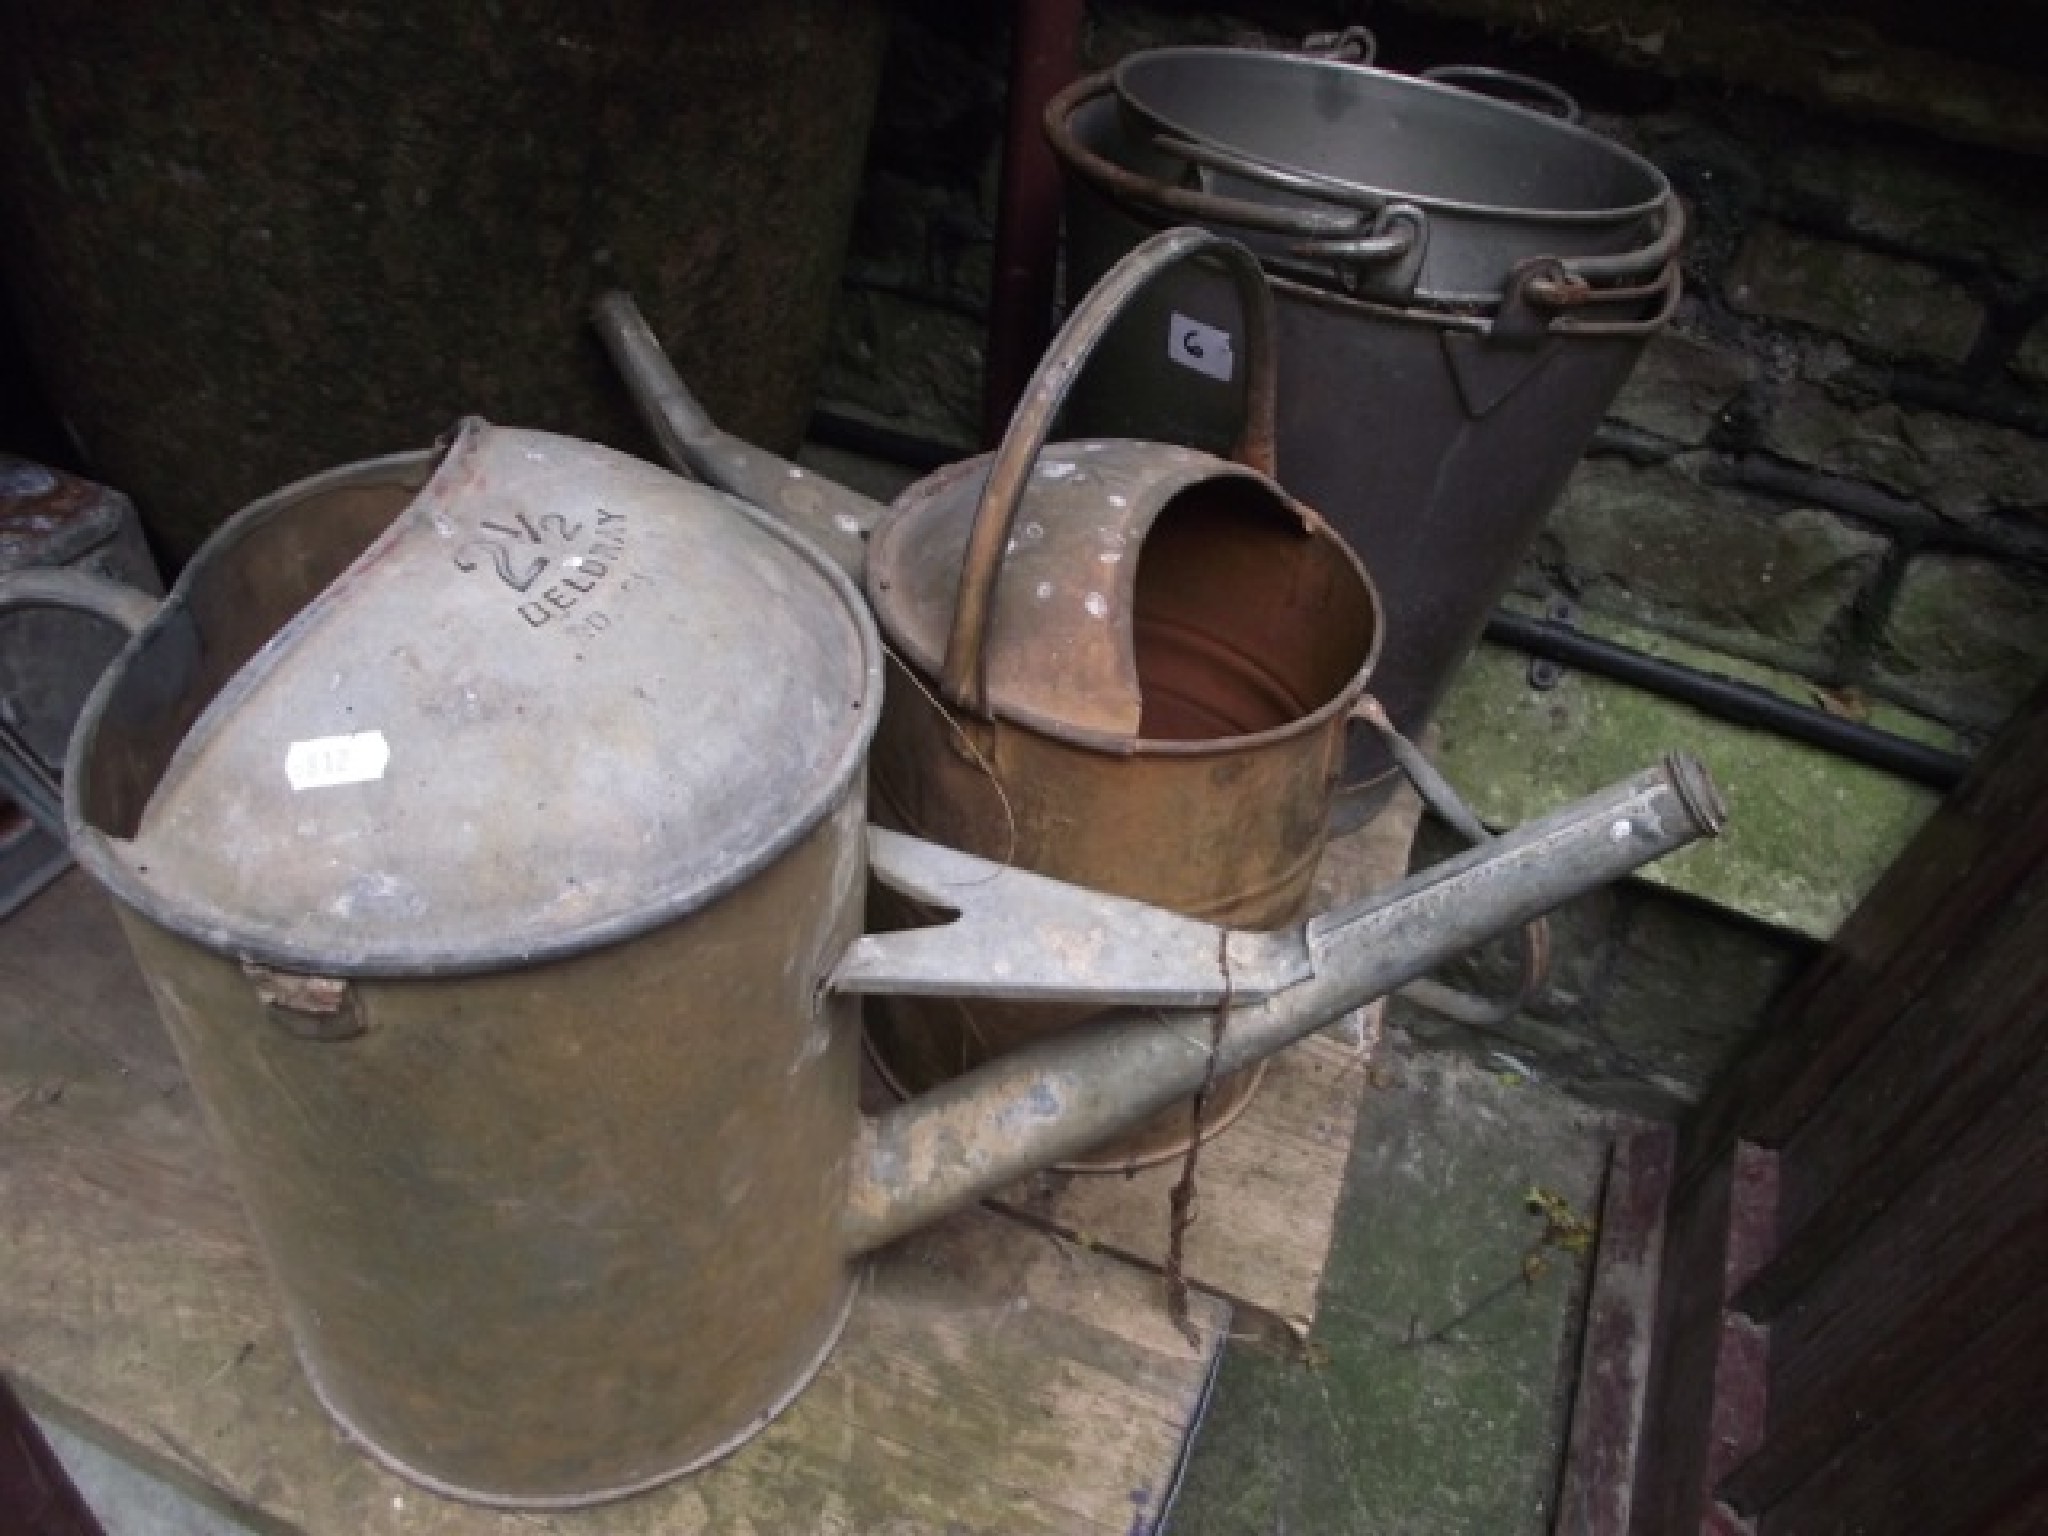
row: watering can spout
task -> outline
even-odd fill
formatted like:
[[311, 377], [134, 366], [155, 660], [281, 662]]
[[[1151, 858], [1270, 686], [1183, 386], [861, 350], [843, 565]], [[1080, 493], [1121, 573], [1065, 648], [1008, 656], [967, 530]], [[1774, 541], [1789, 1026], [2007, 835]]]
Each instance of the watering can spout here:
[[[856, 1253], [879, 1246], [1019, 1177], [1096, 1145], [1142, 1118], [1304, 1037], [1331, 1019], [1409, 982], [1489, 937], [1511, 930], [1564, 901], [1718, 831], [1725, 812], [1702, 765], [1676, 753], [1659, 765], [1340, 911], [1278, 935], [1216, 935], [1209, 951], [1227, 973], [1232, 952], [1246, 960], [1243, 993], [1224, 974], [1217, 1003], [1198, 1007], [1122, 1008], [1085, 1027], [1008, 1054], [868, 1122], [855, 1161], [847, 1209], [847, 1242]], [[1247, 939], [1266, 947], [1231, 949]], [[861, 990], [858, 975], [843, 984]]]
[[813, 541], [858, 583], [866, 564], [866, 541], [885, 509], [879, 504], [719, 429], [681, 380], [632, 297], [620, 290], [602, 294], [593, 305], [592, 321], [670, 467], [767, 511]]

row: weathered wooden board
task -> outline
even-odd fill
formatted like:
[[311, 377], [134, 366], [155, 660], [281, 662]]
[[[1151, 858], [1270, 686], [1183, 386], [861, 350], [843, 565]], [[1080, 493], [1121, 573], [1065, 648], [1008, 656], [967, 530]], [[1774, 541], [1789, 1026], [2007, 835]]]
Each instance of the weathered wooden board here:
[[1615, 1143], [1609, 1160], [1581, 1350], [1582, 1365], [1575, 1393], [1555, 1530], [1558, 1536], [1626, 1536], [1631, 1519], [1632, 1475], [1642, 1437], [1644, 1402], [1648, 1393], [1654, 1321], [1677, 1136], [1668, 1126], [1658, 1126], [1625, 1134]]
[[[1273, 1059], [1258, 1092], [1236, 1124], [1201, 1148], [1197, 1166], [1197, 1217], [1184, 1235], [1183, 1272], [1191, 1284], [1223, 1296], [1240, 1308], [1241, 1329], [1270, 1325], [1297, 1339], [1306, 1338], [1313, 1319], [1361, 1106], [1372, 1084], [1372, 1051], [1379, 1011], [1377, 1006], [1345, 1027], [1313, 1037]], [[1158, 1269], [1165, 1263], [1170, 1232], [1169, 1195], [1183, 1171], [1179, 1160], [1131, 1174], [1040, 1174], [1003, 1192], [996, 1206], [1102, 1249]], [[1324, 910], [1398, 881], [1406, 873], [1421, 803], [1405, 788], [1365, 827], [1327, 848], [1313, 901]]]
[[264, 1527], [353, 1536], [392, 1531], [463, 1536], [543, 1530], [582, 1536], [689, 1533], [1127, 1532], [1149, 1530], [1166, 1497], [1229, 1316], [1220, 1302], [1194, 1299], [1201, 1344], [1190, 1346], [1163, 1314], [1156, 1277], [1013, 1220], [976, 1210], [892, 1249], [872, 1269], [841, 1347], [813, 1387], [764, 1435], [726, 1463], [649, 1496], [581, 1514], [497, 1514], [439, 1500], [385, 1474], [345, 1444], [306, 1389], [238, 1206], [103, 898], [74, 873], [0, 927], [0, 1363], [38, 1408]]

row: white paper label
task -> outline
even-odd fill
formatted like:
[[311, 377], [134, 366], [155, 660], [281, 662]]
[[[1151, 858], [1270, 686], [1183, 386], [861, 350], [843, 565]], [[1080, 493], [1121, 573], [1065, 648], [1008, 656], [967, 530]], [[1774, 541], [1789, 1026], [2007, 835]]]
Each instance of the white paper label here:
[[1175, 312], [1170, 315], [1168, 355], [1172, 360], [1192, 370], [1223, 382], [1231, 380], [1234, 369], [1234, 357], [1230, 333]]
[[382, 779], [390, 757], [390, 748], [381, 730], [294, 742], [288, 749], [285, 766], [288, 779], [294, 791], [332, 787]]

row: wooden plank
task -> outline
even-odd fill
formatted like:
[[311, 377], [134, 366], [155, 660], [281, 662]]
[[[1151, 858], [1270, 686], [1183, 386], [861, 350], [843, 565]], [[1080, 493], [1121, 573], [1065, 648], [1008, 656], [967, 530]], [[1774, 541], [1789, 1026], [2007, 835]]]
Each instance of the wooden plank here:
[[1919, 1391], [1901, 1402], [1865, 1404], [1871, 1426], [1846, 1451], [1758, 1519], [1761, 1536], [1810, 1536], [1816, 1532], [1910, 1533], [1914, 1536], [1972, 1536], [2020, 1497], [2039, 1491], [2048, 1452], [2048, 1308], [2024, 1302], [1997, 1320]]
[[1191, 1347], [1163, 1313], [1154, 1276], [977, 1209], [891, 1249], [872, 1267], [843, 1343], [816, 1383], [763, 1435], [729, 1460], [652, 1495], [569, 1517], [488, 1512], [440, 1500], [391, 1477], [346, 1445], [307, 1391], [242, 1217], [102, 898], [73, 874], [0, 929], [0, 1356], [35, 1405], [212, 1502], [291, 1530], [351, 1535], [399, 1528], [432, 1536], [559, 1530], [581, 1536], [755, 1532], [1129, 1533], [1157, 1520], [1229, 1318], [1225, 1306], [1194, 1298], [1200, 1345]]
[[1727, 1303], [1769, 1255], [1775, 1202], [1776, 1158], [1767, 1150], [1742, 1142], [1734, 1154], [1674, 1202], [1660, 1283], [1648, 1411], [1631, 1505], [1631, 1536], [1680, 1536], [1726, 1524], [1711, 1494], [1724, 1475], [1754, 1450], [1764, 1429], [1765, 1334], [1749, 1320], [1728, 1314]]
[[1893, 1015], [1929, 989], [1956, 949], [1967, 944], [1993, 919], [2010, 892], [2048, 857], [2048, 684], [2031, 696], [1858, 907], [1818, 961], [1787, 991], [1754, 1042], [1682, 1130], [1678, 1183], [1682, 1189], [1741, 1138], [1776, 1146], [1787, 1139], [1888, 1026]]
[[1671, 1127], [1659, 1127], [1622, 1136], [1614, 1145], [1607, 1176], [1557, 1518], [1555, 1536], [1626, 1536], [1649, 1374], [1654, 1320], [1676, 1139]]
[[[1965, 1124], [1951, 1127], [1954, 1139], [1937, 1141], [1913, 1123], [1900, 1128], [1901, 1153], [1877, 1159], [1868, 1177], [1850, 1184], [1785, 1241], [1737, 1304], [1752, 1316], [1771, 1321], [1796, 1302], [1804, 1312], [1823, 1305], [1846, 1284], [1871, 1284], [1881, 1275], [1889, 1285], [1904, 1286], [1938, 1266], [1927, 1249], [1939, 1233], [1957, 1233], [1958, 1224], [1976, 1220], [1997, 1232], [2032, 1207], [2020, 1173], [2048, 1161], [2048, 1127], [2040, 1118], [2048, 1107], [2048, 1057], [2043, 1057], [1999, 1098], [1973, 1105], [1976, 1114]], [[1839, 1273], [1845, 1267], [1880, 1259], [1888, 1266], [1858, 1279]]]
[[1898, 1402], [1932, 1372], [1943, 1371], [1988, 1322], [2037, 1295], [2048, 1256], [2048, 1061], [2040, 1064], [1850, 1245], [1830, 1255], [1824, 1268], [1801, 1262], [1808, 1286], [1795, 1305], [1771, 1322], [1769, 1441], [1722, 1488], [1738, 1507], [1761, 1509], [1778, 1500], [1867, 1427], [1872, 1404]]
[[[1239, 1325], [1302, 1340], [1313, 1322], [1358, 1114], [1371, 1080], [1368, 1053], [1346, 1042], [1318, 1036], [1276, 1057], [1253, 1101], [1236, 1125], [1204, 1146], [1198, 1160], [1196, 1217], [1186, 1232], [1183, 1265], [1189, 1283], [1230, 1300], [1240, 1310]], [[1182, 1171], [1178, 1160], [1129, 1175], [1045, 1173], [1010, 1187], [993, 1202], [997, 1208], [1156, 1272], [1163, 1268], [1169, 1236], [1169, 1196]]]
[[[1236, 1124], [1203, 1147], [1197, 1165], [1198, 1216], [1186, 1233], [1182, 1268], [1189, 1282], [1233, 1303], [1240, 1333], [1293, 1344], [1306, 1338], [1313, 1320], [1359, 1115], [1372, 1086], [1371, 1046], [1377, 1041], [1377, 1006], [1337, 1030], [1313, 1037], [1273, 1059], [1258, 1092]], [[1164, 1266], [1170, 1229], [1168, 1198], [1182, 1171], [1179, 1160], [1132, 1174], [1041, 1174], [1007, 1189], [994, 1202], [998, 1208], [1157, 1271]], [[1324, 911], [1404, 878], [1421, 809], [1418, 798], [1403, 788], [1367, 826], [1328, 845], [1311, 904]]]
[[1825, 1206], [1885, 1204], [2009, 1088], [2015, 1076], [2040, 1060], [2048, 1043], [2048, 872], [2042, 872], [2011, 896], [1974, 942], [1959, 950], [1943, 983], [1899, 1011], [1888, 1028], [1783, 1147], [1785, 1166], [1780, 1212], [1782, 1238], [1790, 1245]]

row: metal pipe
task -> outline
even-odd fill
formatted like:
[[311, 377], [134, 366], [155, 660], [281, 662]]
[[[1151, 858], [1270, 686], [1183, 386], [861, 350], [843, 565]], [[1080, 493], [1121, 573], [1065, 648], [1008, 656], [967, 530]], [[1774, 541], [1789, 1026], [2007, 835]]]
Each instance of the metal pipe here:
[[856, 1252], [876, 1247], [1027, 1172], [1095, 1146], [1140, 1118], [1194, 1092], [1212, 1077], [1238, 1071], [1310, 1033], [1332, 1017], [1386, 994], [1490, 937], [1719, 829], [1722, 811], [1710, 780], [1696, 761], [1674, 754], [1666, 762], [1306, 926], [1311, 975], [1259, 1003], [1233, 1009], [1117, 1010], [1100, 1023], [1014, 1050], [867, 1123], [854, 1167], [847, 1214], [847, 1238]]
[[1048, 101], [1076, 75], [1083, 0], [1018, 0], [1014, 7], [1005, 146], [1001, 169], [985, 372], [983, 435], [991, 447], [1001, 435], [1049, 337], [1063, 192], [1058, 165], [1040, 126]]
[[621, 376], [634, 403], [671, 467], [687, 477], [698, 479], [779, 518], [809, 537], [858, 583], [865, 572], [866, 541], [886, 509], [875, 502], [734, 437], [718, 428], [681, 380], [630, 293], [615, 290], [604, 293], [593, 304], [591, 320]]
[[1741, 725], [1762, 729], [1945, 792], [1960, 781], [1969, 764], [1966, 758], [1883, 730], [1794, 703], [1758, 686], [1655, 657], [1566, 626], [1503, 609], [1492, 614], [1485, 629], [1488, 640], [1650, 691]]

